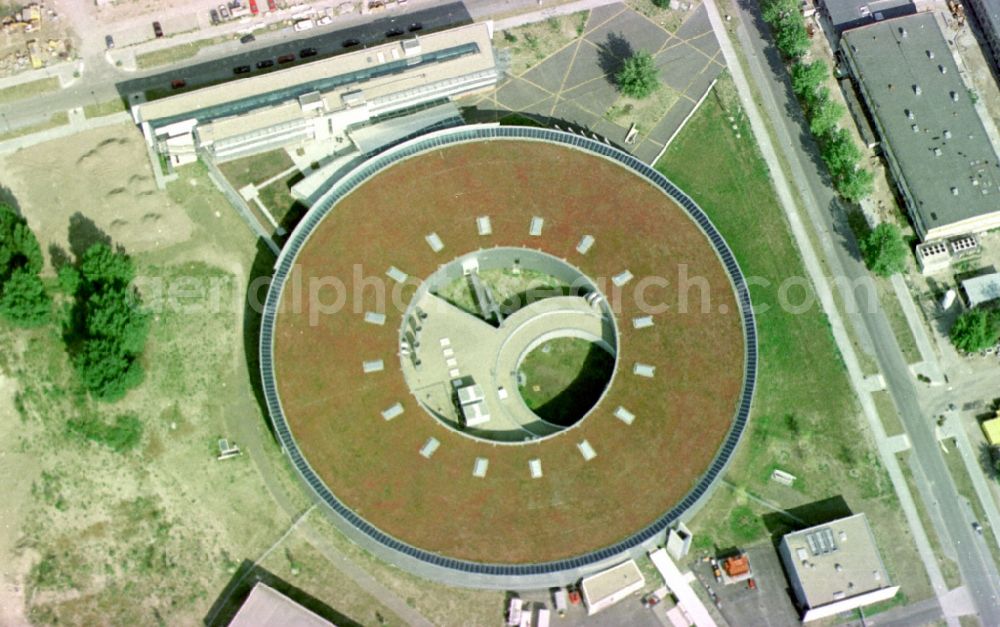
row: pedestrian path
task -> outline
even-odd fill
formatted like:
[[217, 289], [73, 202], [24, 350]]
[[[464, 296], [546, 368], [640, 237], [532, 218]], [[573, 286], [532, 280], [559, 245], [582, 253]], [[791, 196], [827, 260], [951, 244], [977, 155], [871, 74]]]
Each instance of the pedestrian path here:
[[921, 363], [911, 365], [911, 370], [916, 374], [922, 375], [930, 379], [933, 385], [941, 385], [945, 383], [944, 374], [922, 319], [917, 309], [911, 293], [901, 274], [897, 273], [890, 278], [896, 296], [899, 301], [908, 325], [914, 338], [921, 357]]

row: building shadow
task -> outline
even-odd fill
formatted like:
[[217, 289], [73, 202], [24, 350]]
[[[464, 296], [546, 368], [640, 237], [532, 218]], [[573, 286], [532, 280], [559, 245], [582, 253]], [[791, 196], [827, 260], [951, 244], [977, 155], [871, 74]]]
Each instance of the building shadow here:
[[823, 500], [817, 501], [786, 510], [787, 514], [783, 512], [774, 512], [765, 514], [761, 517], [775, 547], [779, 545], [782, 537], [789, 533], [853, 515], [854, 513], [840, 494]]
[[[248, 560], [244, 560], [237, 569], [227, 585], [201, 622], [207, 627], [224, 627], [231, 622], [255, 585], [259, 582], [272, 588], [305, 608], [340, 627], [360, 627], [361, 623], [344, 615], [323, 602], [274, 574]], [[385, 620], [377, 613], [372, 618], [376, 624]]]
[[259, 357], [260, 337], [263, 310], [274, 269], [275, 259], [274, 252], [258, 237], [256, 253], [247, 282], [247, 290], [244, 299], [243, 334], [243, 345], [250, 385], [267, 427], [273, 438], [278, 441], [271, 421], [260, 373], [260, 361]]

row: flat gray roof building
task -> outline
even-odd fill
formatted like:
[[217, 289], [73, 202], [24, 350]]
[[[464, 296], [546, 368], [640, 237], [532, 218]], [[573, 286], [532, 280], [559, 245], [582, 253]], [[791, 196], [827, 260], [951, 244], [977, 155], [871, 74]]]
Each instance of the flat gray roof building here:
[[1000, 162], [956, 66], [951, 50], [932, 13], [920, 13], [846, 31], [843, 35], [841, 47], [881, 137], [883, 151], [920, 237], [925, 240], [983, 231], [1000, 226]]
[[850, 29], [884, 20], [916, 13], [916, 8], [911, 0], [825, 0], [822, 4], [825, 11], [838, 35]]
[[319, 616], [263, 583], [258, 582], [251, 591], [238, 612], [229, 624], [229, 627], [267, 627], [279, 625], [283, 627], [334, 627], [334, 624]]
[[970, 307], [975, 307], [982, 304], [1000, 299], [1000, 273], [992, 273], [967, 279], [961, 282], [961, 286], [965, 293]]
[[803, 623], [892, 598], [900, 588], [891, 584], [873, 535], [864, 514], [856, 514], [851, 516], [785, 535], [780, 542], [779, 551], [799, 606], [803, 612]]

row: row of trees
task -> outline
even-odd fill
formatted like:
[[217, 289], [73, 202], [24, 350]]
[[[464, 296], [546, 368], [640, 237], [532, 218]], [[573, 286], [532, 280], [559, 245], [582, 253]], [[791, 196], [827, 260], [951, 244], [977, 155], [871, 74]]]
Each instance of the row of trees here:
[[[63, 298], [59, 318], [66, 347], [83, 386], [96, 398], [107, 401], [117, 400], [143, 380], [141, 359], [149, 329], [149, 314], [142, 309], [139, 294], [131, 284], [135, 274], [133, 262], [125, 253], [100, 242], [92, 246], [73, 264], [65, 265], [58, 269], [59, 281], [55, 289]], [[39, 274], [43, 265], [42, 253], [36, 238], [22, 217], [10, 206], [0, 203], [0, 315], [13, 324], [22, 327], [39, 327], [53, 320], [53, 298]]]
[[803, 58], [809, 47], [809, 38], [797, 0], [765, 0], [762, 13], [764, 18], [773, 28], [775, 35], [775, 44], [791, 65], [790, 70], [793, 90], [803, 106], [812, 133], [818, 142], [822, 159], [826, 164], [838, 193], [850, 202], [857, 202], [869, 195], [873, 189], [873, 173], [860, 166], [862, 154], [846, 129], [838, 128], [838, 122], [845, 113], [844, 107], [831, 99], [829, 89], [823, 84], [829, 79], [829, 70], [823, 61], [806, 62]]

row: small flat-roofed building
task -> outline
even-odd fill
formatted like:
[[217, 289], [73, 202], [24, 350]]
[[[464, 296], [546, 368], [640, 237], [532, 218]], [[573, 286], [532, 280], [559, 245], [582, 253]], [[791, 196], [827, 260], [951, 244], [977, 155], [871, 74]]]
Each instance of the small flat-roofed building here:
[[949, 46], [933, 14], [926, 12], [876, 23], [843, 32], [841, 49], [875, 123], [884, 155], [921, 240], [953, 237], [1000, 227], [1000, 162], [960, 75]]
[[823, 6], [837, 36], [845, 31], [851, 29], [881, 21], [916, 13], [917, 9], [912, 0], [823, 0]]
[[963, 280], [961, 284], [962, 289], [965, 294], [969, 307], [974, 307], [1000, 299], [1000, 273], [992, 273]]
[[334, 623], [326, 620], [263, 583], [258, 582], [253, 588], [237, 613], [229, 624], [229, 627], [269, 627], [277, 625], [284, 627], [334, 627]]
[[1000, 446], [1000, 411], [998, 411], [997, 416], [981, 423], [981, 427], [988, 442], [991, 446]]
[[[493, 87], [499, 76], [492, 45], [492, 26], [484, 22], [391, 42], [271, 72], [198, 89], [132, 106], [132, 114], [150, 145], [177, 165], [196, 159], [194, 148], [221, 162], [309, 140], [354, 141], [348, 132], [401, 114]], [[361, 153], [388, 140], [384, 135], [406, 135], [410, 126], [427, 122], [420, 120], [380, 133], [359, 133]]]
[[630, 560], [610, 569], [583, 579], [581, 583], [581, 588], [583, 599], [588, 611], [588, 615], [592, 615], [615, 604], [642, 589], [645, 585], [645, 580], [635, 561]]
[[785, 535], [781, 541], [779, 551], [799, 607], [803, 614], [802, 621], [806, 622], [830, 616], [892, 598], [900, 588], [891, 584], [865, 514], [856, 514], [851, 516]]

